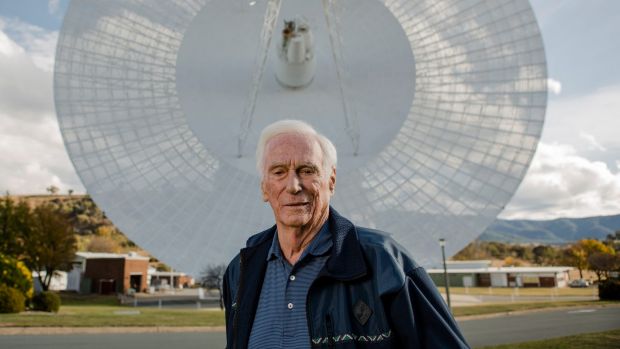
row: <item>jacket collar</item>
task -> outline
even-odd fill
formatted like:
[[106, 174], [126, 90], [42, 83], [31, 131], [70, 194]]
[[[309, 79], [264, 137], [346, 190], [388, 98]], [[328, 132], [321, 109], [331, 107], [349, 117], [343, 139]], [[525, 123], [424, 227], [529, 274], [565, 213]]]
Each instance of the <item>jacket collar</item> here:
[[319, 276], [326, 276], [343, 281], [349, 281], [364, 276], [367, 272], [367, 268], [355, 226], [347, 219], [343, 217], [334, 209], [330, 205], [330, 212], [328, 220], [330, 232], [332, 233], [333, 243], [331, 255], [327, 262], [325, 267]]
[[[361, 248], [355, 226], [347, 219], [343, 217], [334, 209], [330, 206], [329, 210], [328, 223], [329, 230], [332, 236], [333, 243], [330, 257], [319, 276], [326, 276], [343, 281], [353, 280], [365, 275], [367, 271], [366, 263]], [[259, 263], [264, 264], [270, 247], [276, 231], [276, 225], [262, 232], [251, 237], [247, 242], [247, 247], [242, 250], [242, 254], [245, 254], [249, 263]], [[257, 258], [264, 258], [259, 262]]]

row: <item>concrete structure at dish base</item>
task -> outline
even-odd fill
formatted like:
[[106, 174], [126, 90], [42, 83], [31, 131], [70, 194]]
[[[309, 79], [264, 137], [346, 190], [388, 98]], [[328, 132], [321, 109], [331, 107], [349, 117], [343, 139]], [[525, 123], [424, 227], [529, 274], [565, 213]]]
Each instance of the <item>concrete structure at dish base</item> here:
[[[564, 287], [568, 286], [569, 276], [569, 272], [575, 268], [564, 266], [540, 267], [491, 267], [491, 261], [487, 260], [482, 260], [478, 261], [450, 261], [446, 262], [448, 275], [450, 286], [457, 287]], [[444, 271], [442, 267], [436, 267], [427, 270], [435, 284], [439, 287], [445, 286]]]

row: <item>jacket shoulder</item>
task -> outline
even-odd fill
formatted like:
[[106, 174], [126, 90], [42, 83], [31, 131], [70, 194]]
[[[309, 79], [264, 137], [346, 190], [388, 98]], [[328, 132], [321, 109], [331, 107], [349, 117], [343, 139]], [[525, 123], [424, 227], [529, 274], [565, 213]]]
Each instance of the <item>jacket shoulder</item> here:
[[237, 254], [231, 261], [228, 265], [223, 278], [225, 283], [226, 283], [227, 287], [230, 292], [230, 299], [234, 299], [239, 281], [240, 271], [240, 254]]
[[408, 276], [412, 274], [420, 267], [409, 253], [387, 233], [379, 230], [361, 227], [356, 227], [358, 238], [367, 262], [374, 275], [380, 275], [381, 279], [380, 288], [382, 288], [381, 293], [395, 292], [403, 287]]
[[272, 227], [263, 231], [250, 236], [246, 242], [246, 247], [253, 247], [273, 238], [273, 234], [274, 234], [276, 229], [275, 226]]
[[372, 250], [380, 256], [384, 258], [390, 258], [395, 263], [401, 266], [404, 272], [408, 273], [413, 270], [420, 267], [414, 259], [404, 247], [397, 242], [387, 233], [379, 230], [361, 227], [356, 227], [360, 243], [364, 250]]

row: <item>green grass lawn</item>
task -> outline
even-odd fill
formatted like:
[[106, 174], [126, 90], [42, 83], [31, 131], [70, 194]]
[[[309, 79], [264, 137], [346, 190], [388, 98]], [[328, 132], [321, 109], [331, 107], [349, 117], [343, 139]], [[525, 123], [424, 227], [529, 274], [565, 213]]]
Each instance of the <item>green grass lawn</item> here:
[[605, 349], [620, 348], [620, 329], [616, 330], [594, 333], [576, 335], [551, 339], [521, 343], [479, 348], [480, 349], [572, 349], [576, 348], [583, 349]]
[[0, 314], [0, 327], [105, 327], [109, 326], [114, 327], [175, 326], [224, 326], [224, 312], [219, 310], [203, 309], [175, 309], [135, 308], [126, 306], [84, 305], [63, 305], [57, 314], [34, 312], [28, 312], [17, 314]]
[[620, 306], [620, 302], [606, 301], [557, 301], [553, 302], [539, 302], [517, 303], [509, 303], [487, 304], [472, 306], [452, 307], [454, 316], [468, 316], [501, 313], [539, 309], [543, 309], [564, 307], [587, 306]]
[[68, 293], [61, 293], [62, 304], [58, 313], [28, 312], [17, 314], [0, 314], [0, 327], [93, 327], [116, 326], [120, 327], [187, 326], [224, 326], [224, 312], [217, 309], [183, 309], [135, 307], [119, 305], [117, 298], [113, 296], [89, 295], [80, 295]]
[[[497, 295], [508, 296], [512, 295], [527, 296], [553, 296], [557, 297], [570, 296], [598, 296], [598, 290], [596, 287], [584, 288], [571, 288], [567, 287], [563, 288], [544, 288], [536, 287], [528, 288], [480, 287], [471, 287], [467, 288], [461, 287], [450, 287], [450, 294], [457, 294], [480, 295]], [[445, 292], [445, 287], [438, 287], [439, 292]]]
[[[119, 305], [115, 296], [61, 294], [62, 304], [58, 313], [54, 314], [38, 312], [26, 312], [19, 314], [0, 314], [0, 327], [92, 327], [115, 326], [123, 327], [158, 326], [224, 326], [224, 313], [218, 309], [185, 309], [138, 307], [134, 307], [127, 305]], [[544, 302], [489, 304], [453, 308], [454, 316], [463, 316], [480, 315], [546, 308], [582, 306], [609, 306], [616, 305], [620, 306], [620, 302], [584, 301], [559, 301], [555, 302]]]

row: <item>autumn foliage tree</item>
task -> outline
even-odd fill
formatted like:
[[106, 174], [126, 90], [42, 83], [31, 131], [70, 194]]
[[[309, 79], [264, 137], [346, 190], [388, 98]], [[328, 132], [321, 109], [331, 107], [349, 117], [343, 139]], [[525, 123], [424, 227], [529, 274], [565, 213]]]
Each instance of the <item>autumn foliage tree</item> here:
[[30, 210], [29, 206], [24, 202], [20, 202], [16, 203], [8, 194], [1, 199], [0, 200], [0, 254], [17, 258], [23, 254], [23, 238], [21, 233], [28, 221], [29, 220]]
[[44, 204], [34, 208], [28, 218], [28, 224], [24, 225], [21, 233], [23, 238], [24, 246], [24, 251], [23, 260], [30, 269], [38, 272], [38, 278], [43, 290], [47, 290], [55, 273], [60, 270], [69, 270], [72, 262], [75, 256], [76, 246], [76, 241], [72, 226], [66, 217], [59, 213], [50, 204]]
[[620, 256], [616, 254], [600, 252], [596, 252], [588, 257], [588, 262], [591, 270], [595, 272], [597, 276], [599, 282], [602, 281], [602, 277], [609, 278], [609, 273], [620, 269]]
[[615, 254], [614, 249], [595, 239], [583, 239], [564, 250], [564, 262], [578, 269], [580, 274], [580, 278], [583, 278], [583, 270], [592, 269], [589, 261], [589, 257], [597, 253], [610, 254]]
[[30, 299], [34, 293], [31, 271], [24, 265], [24, 263], [12, 257], [0, 254], [0, 284], [18, 290], [26, 299]]
[[111, 253], [118, 253], [119, 249], [118, 245], [112, 240], [110, 238], [99, 236], [95, 236], [91, 238], [86, 247], [86, 251], [92, 252]]
[[59, 270], [65, 270], [69, 268], [74, 258], [76, 247], [74, 232], [71, 224], [65, 216], [50, 204], [43, 204], [33, 209], [23, 201], [17, 202], [7, 194], [0, 201], [0, 254], [15, 259], [33, 271], [39, 272], [39, 280], [43, 289], [47, 290], [55, 272]]

